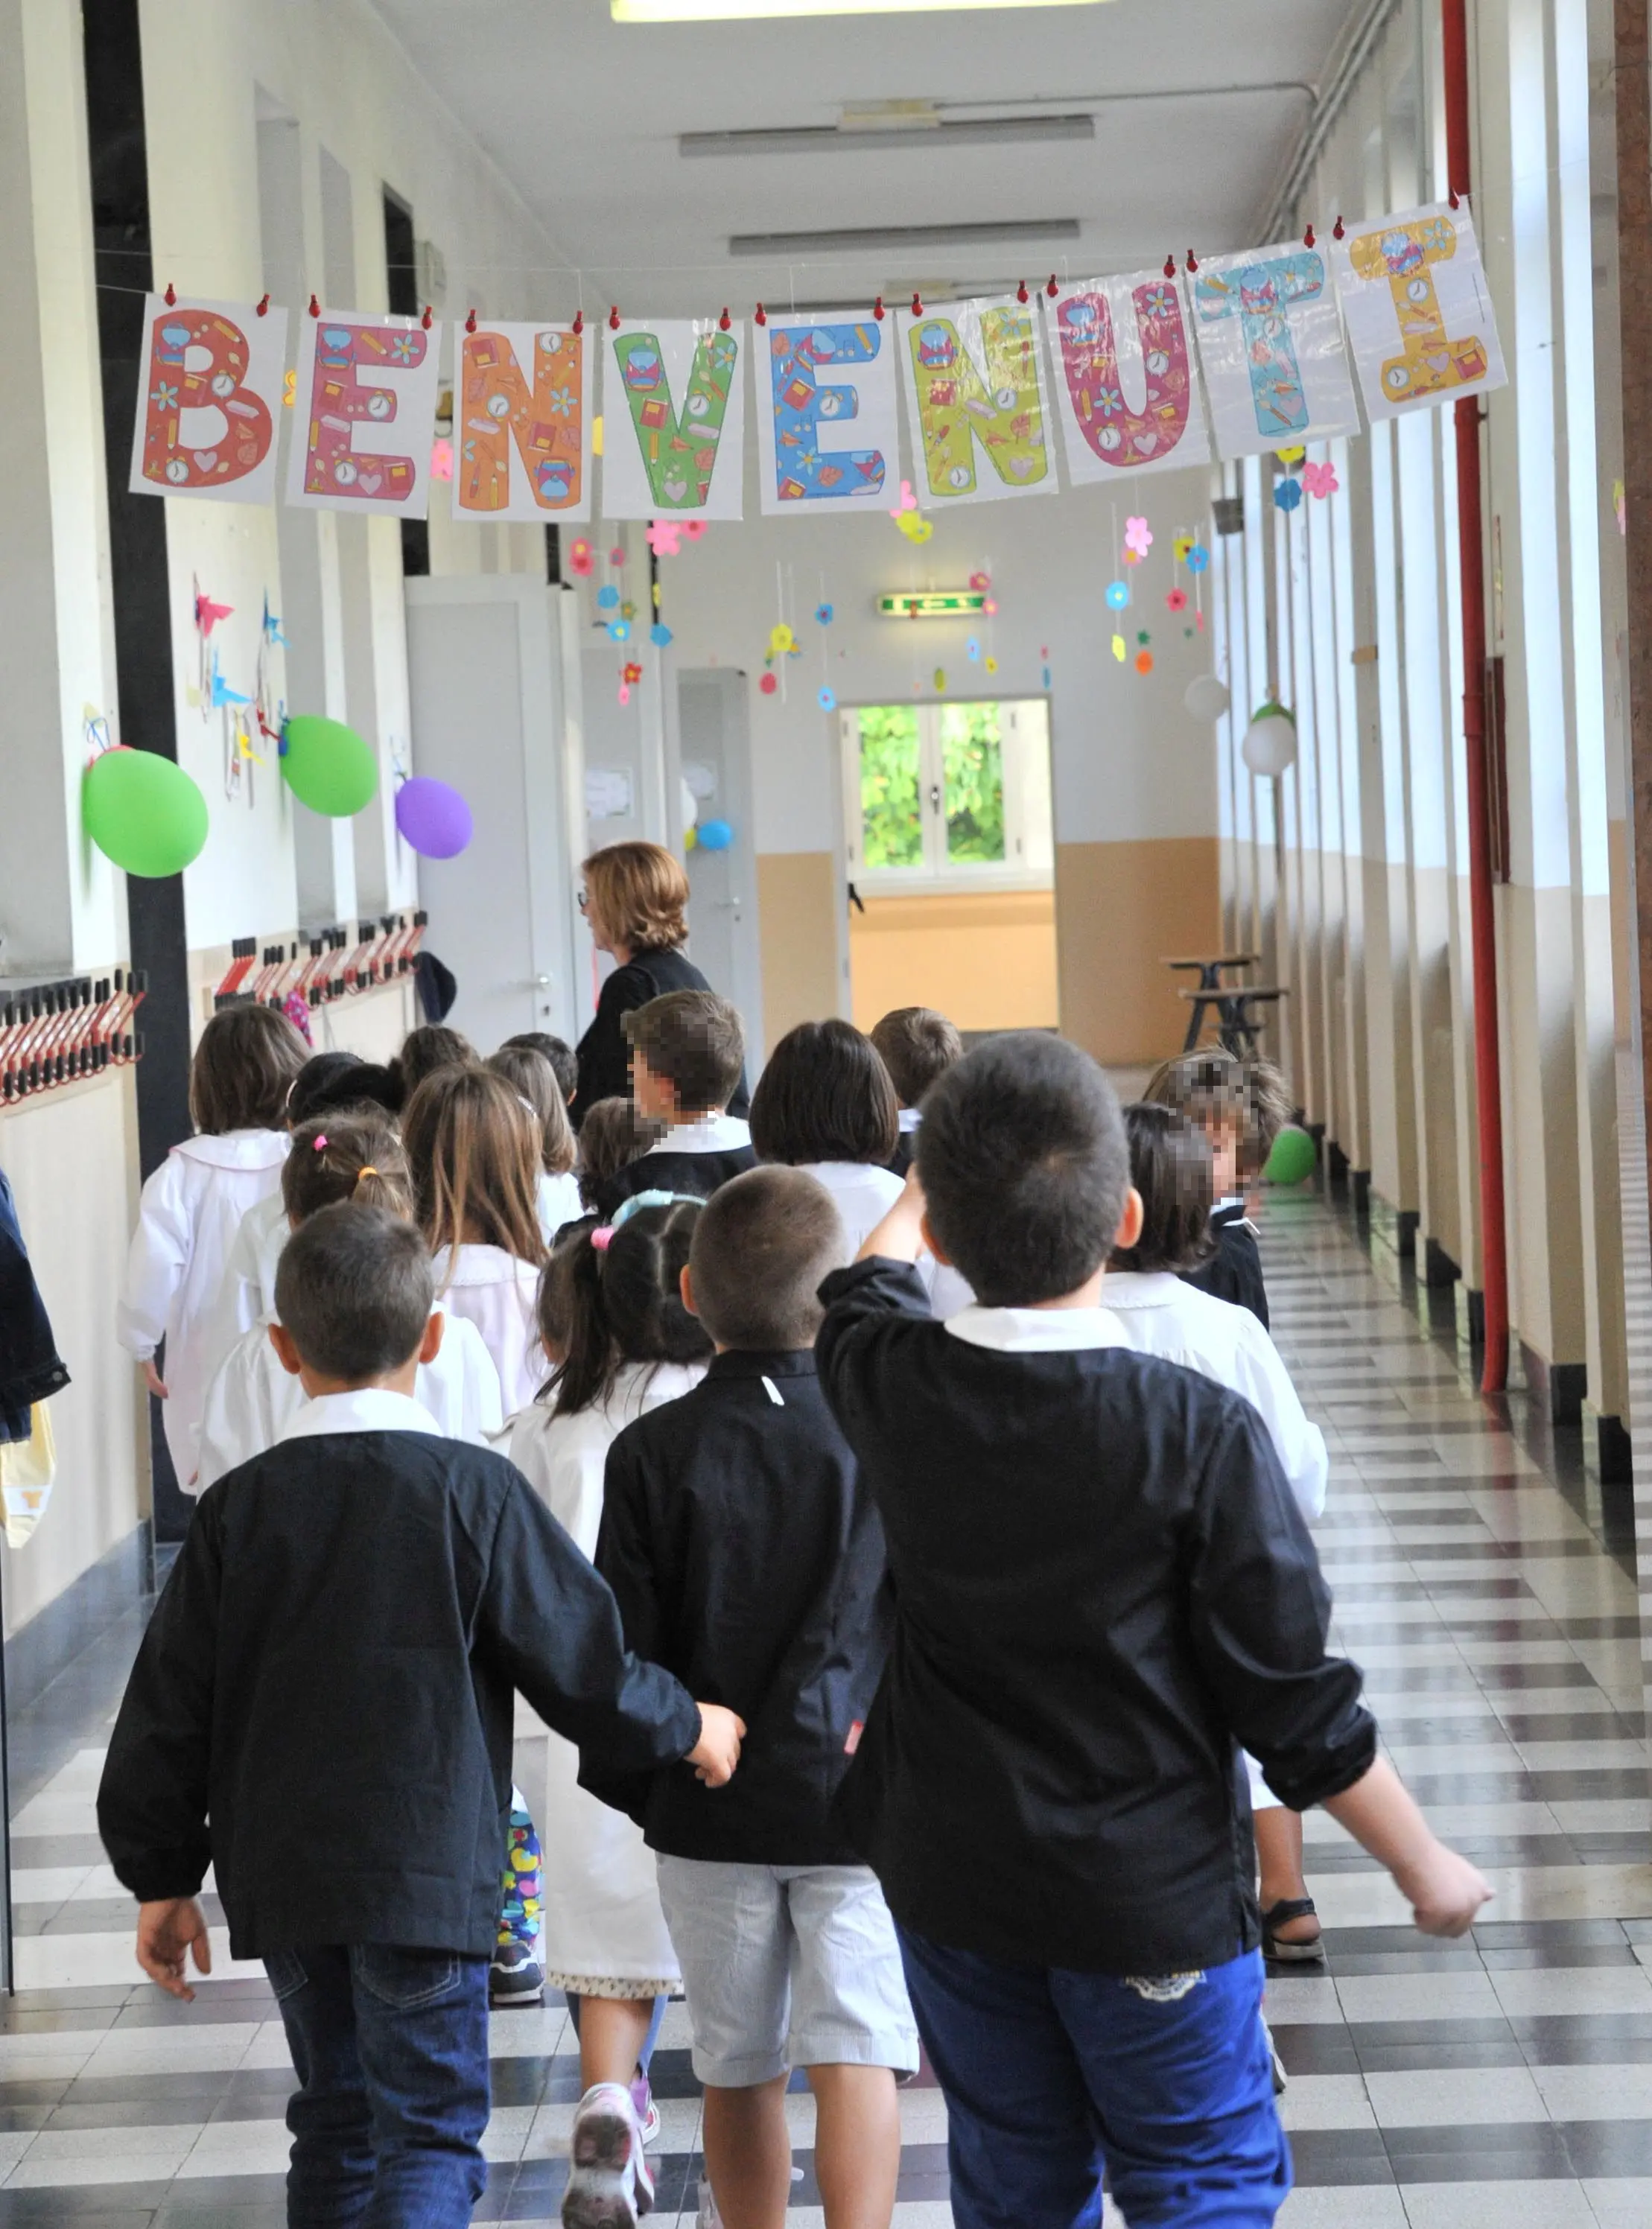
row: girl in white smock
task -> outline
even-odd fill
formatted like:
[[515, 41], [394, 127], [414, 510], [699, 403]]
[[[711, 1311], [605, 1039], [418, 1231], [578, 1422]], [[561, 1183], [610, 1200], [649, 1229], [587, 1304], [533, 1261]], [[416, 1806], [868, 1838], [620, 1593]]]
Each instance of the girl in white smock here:
[[[543, 1283], [540, 1314], [545, 1351], [556, 1367], [543, 1399], [516, 1419], [508, 1454], [588, 1557], [597, 1546], [607, 1449], [627, 1423], [696, 1385], [711, 1357], [710, 1339], [684, 1306], [679, 1289], [700, 1203], [644, 1193], [625, 1203], [612, 1230], [587, 1221], [563, 1232]], [[646, 2089], [646, 2065], [659, 2008], [681, 1980], [658, 1896], [654, 1859], [635, 1823], [577, 1787], [578, 1750], [551, 1734], [543, 1811], [543, 1954], [547, 1982], [567, 1992], [580, 2030], [582, 2087], [613, 2082], [630, 2087], [645, 2135], [658, 2123]]]
[[530, 1046], [511, 1041], [491, 1056], [485, 1065], [513, 1086], [542, 1127], [542, 1159], [536, 1185], [536, 1203], [543, 1237], [549, 1247], [563, 1224], [579, 1219], [585, 1212], [575, 1170], [578, 1147], [555, 1069], [547, 1056]]
[[[150, 1391], [162, 1399], [164, 1430], [178, 1485], [194, 1493], [200, 1427], [218, 1297], [230, 1251], [245, 1213], [277, 1190], [289, 1142], [284, 1123], [287, 1093], [307, 1056], [304, 1040], [286, 1017], [267, 1007], [249, 1004], [224, 1009], [209, 1020], [196, 1050], [190, 1070], [190, 1104], [196, 1134], [176, 1146], [143, 1185], [138, 1222], [131, 1243], [125, 1291], [117, 1308], [117, 1337], [141, 1365]], [[164, 1379], [153, 1359], [164, 1339]]]

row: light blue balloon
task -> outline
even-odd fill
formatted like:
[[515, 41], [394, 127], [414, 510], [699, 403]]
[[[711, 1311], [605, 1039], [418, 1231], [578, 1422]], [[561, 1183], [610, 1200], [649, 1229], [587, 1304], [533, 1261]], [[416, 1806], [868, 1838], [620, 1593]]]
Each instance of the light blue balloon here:
[[730, 848], [734, 839], [734, 832], [727, 821], [717, 819], [699, 825], [697, 831], [697, 848], [713, 851], [720, 851]]

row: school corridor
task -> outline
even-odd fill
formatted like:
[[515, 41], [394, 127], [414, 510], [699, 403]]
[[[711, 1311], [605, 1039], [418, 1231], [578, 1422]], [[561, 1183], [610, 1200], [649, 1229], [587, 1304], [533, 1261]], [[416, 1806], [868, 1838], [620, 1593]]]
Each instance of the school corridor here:
[[[1274, 1197], [1263, 1237], [1276, 1339], [1332, 1450], [1332, 1487], [1318, 1538], [1337, 1602], [1336, 1638], [1363, 1666], [1390, 1751], [1439, 1831], [1488, 1872], [1498, 1896], [1469, 1939], [1449, 1944], [1418, 1937], [1386, 1879], [1322, 1814], [1308, 1817], [1308, 1877], [1327, 1929], [1325, 1969], [1274, 1976], [1268, 2010], [1291, 2084], [1282, 2103], [1300, 2186], [1281, 2219], [1295, 2229], [1639, 2229], [1652, 2215], [1652, 1825], [1630, 1501], [1591, 1483], [1578, 1454], [1518, 1396], [1487, 1404], [1472, 1392], [1449, 1315], [1436, 1324], [1411, 1269], [1324, 1198]], [[280, 2229], [291, 2068], [262, 1970], [220, 1965], [192, 2007], [170, 2001], [135, 1975], [129, 1902], [102, 1860], [93, 1805], [108, 1727], [141, 1621], [136, 1613], [107, 1633], [11, 1725], [18, 1995], [0, 2008], [0, 2229]], [[565, 2011], [554, 2005], [493, 2015], [490, 2186], [477, 2219], [544, 2225], [556, 2220], [580, 2068]], [[659, 2221], [693, 2223], [697, 2207], [699, 2106], [681, 2004], [672, 2006], [653, 2072], [662, 2117]], [[947, 2229], [944, 2105], [926, 2072], [901, 2097], [905, 2147], [897, 2229]], [[797, 2229], [821, 2223], [811, 2169], [812, 2099], [790, 2100], [795, 2145]], [[520, 1744], [519, 1777], [537, 1781], [540, 1767]]]

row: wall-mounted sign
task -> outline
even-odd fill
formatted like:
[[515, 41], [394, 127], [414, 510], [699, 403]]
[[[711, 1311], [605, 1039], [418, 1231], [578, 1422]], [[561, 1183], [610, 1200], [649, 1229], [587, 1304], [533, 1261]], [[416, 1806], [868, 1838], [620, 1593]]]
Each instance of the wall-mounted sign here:
[[914, 592], [887, 592], [879, 595], [877, 607], [880, 616], [906, 619], [940, 619], [964, 617], [984, 613], [987, 601], [987, 592], [965, 589]]

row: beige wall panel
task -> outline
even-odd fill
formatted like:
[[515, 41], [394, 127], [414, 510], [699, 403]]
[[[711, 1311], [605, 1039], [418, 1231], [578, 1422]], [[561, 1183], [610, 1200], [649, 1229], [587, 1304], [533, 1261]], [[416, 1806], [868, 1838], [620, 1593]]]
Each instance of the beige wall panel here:
[[832, 1015], [839, 1012], [837, 914], [841, 901], [833, 853], [825, 851], [759, 853], [756, 860], [766, 1051], [799, 1022]]
[[1055, 894], [1052, 890], [865, 898], [865, 914], [852, 909], [849, 922], [853, 1019], [866, 1031], [890, 1008], [911, 1005], [934, 1005], [967, 1031], [1056, 1027], [1059, 1023]]
[[1057, 845], [1057, 901], [1063, 1031], [1106, 1065], [1130, 1066], [1154, 1062], [1180, 1049], [1189, 1010], [1175, 993], [1184, 981], [1162, 966], [1163, 958], [1214, 954], [1222, 941], [1218, 840], [1212, 838]]

